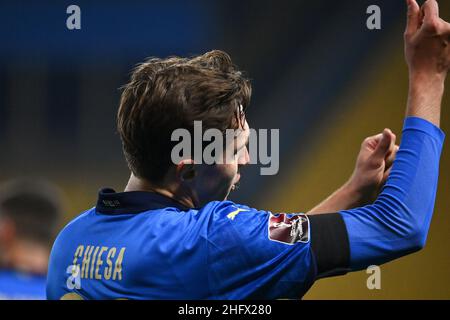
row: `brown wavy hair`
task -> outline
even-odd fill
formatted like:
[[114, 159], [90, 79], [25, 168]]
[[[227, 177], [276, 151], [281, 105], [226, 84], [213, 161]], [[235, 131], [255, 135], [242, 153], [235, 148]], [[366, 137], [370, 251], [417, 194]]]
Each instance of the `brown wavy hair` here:
[[178, 128], [185, 128], [192, 133], [194, 121], [202, 121], [203, 130], [215, 128], [223, 132], [227, 129], [235, 129], [243, 125], [244, 113], [250, 102], [251, 94], [251, 83], [233, 64], [229, 55], [219, 49], [200, 55], [189, 58], [169, 57], [164, 59], [156, 58], [151, 58], [140, 64], [133, 71], [129, 82], [123, 86], [117, 120], [118, 131], [122, 140], [123, 150], [129, 167], [135, 176], [146, 179], [154, 183], [160, 183], [171, 165], [171, 151], [175, 143], [171, 141], [172, 132]]

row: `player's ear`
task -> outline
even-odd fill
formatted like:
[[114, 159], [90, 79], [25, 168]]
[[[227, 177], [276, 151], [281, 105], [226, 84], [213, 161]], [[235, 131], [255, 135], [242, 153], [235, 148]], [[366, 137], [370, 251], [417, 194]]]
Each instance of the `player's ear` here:
[[177, 164], [176, 169], [176, 175], [178, 180], [183, 181], [190, 180], [194, 178], [196, 174], [194, 163], [195, 162], [191, 159], [183, 159]]

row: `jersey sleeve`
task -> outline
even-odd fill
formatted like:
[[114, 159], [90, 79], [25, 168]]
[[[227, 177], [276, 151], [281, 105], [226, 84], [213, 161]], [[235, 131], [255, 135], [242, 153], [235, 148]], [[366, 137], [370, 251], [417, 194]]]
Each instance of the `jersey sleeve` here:
[[215, 297], [222, 299], [253, 299], [300, 298], [313, 283], [316, 273], [315, 260], [311, 249], [310, 224], [307, 216], [303, 214], [273, 214], [269, 212], [254, 209], [227, 201], [219, 203], [214, 209], [213, 219], [207, 235], [208, 249], [209, 280]]
[[359, 270], [373, 264], [378, 265], [424, 248], [434, 208], [439, 172], [439, 161], [445, 136], [440, 129], [424, 119], [414, 117], [410, 117], [405, 120], [401, 144], [388, 179], [380, 195], [374, 203], [364, 207], [339, 212], [343, 218], [347, 229], [350, 246], [350, 266], [352, 270]]

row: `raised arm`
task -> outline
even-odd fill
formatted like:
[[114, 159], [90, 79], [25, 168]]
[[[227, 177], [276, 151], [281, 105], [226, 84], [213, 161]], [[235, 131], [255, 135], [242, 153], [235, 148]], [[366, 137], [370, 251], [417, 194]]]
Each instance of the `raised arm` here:
[[441, 104], [444, 91], [444, 84], [450, 65], [450, 24], [446, 22], [439, 17], [439, 8], [436, 0], [430, 0], [425, 3], [421, 10], [415, 0], [408, 0], [408, 22], [404, 37], [405, 39], [405, 53], [410, 75], [410, 83], [408, 103], [406, 114], [408, 116], [420, 117], [430, 122], [439, 127], [440, 123]]
[[408, 0], [408, 23], [405, 35], [405, 52], [410, 74], [410, 88], [402, 141], [390, 175], [382, 192], [373, 205], [340, 212], [347, 229], [350, 248], [350, 269], [357, 270], [372, 264], [381, 264], [423, 248], [426, 240], [434, 208], [439, 169], [439, 161], [445, 134], [438, 128], [445, 80], [450, 64], [449, 40], [450, 36], [450, 24], [440, 19], [436, 0], [428, 0], [420, 10], [415, 0]]
[[410, 75], [410, 87], [401, 143], [390, 173], [381, 193], [373, 204], [353, 209], [340, 211], [336, 214], [314, 215], [310, 216], [311, 226], [311, 241], [318, 263], [319, 277], [334, 275], [350, 270], [359, 270], [373, 264], [381, 264], [421, 249], [425, 244], [434, 208], [439, 172], [439, 161], [445, 135], [439, 128], [441, 106], [445, 79], [450, 67], [450, 25], [439, 17], [437, 0], [427, 0], [421, 9], [415, 0], [408, 0], [408, 22], [405, 34], [405, 53]]

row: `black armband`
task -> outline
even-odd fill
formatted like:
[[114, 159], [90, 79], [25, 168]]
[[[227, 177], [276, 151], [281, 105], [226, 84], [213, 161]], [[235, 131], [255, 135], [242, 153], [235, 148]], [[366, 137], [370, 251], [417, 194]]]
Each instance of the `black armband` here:
[[308, 215], [311, 229], [311, 246], [316, 259], [318, 273], [316, 279], [346, 274], [349, 271], [350, 251], [348, 236], [345, 224], [340, 214], [336, 213], [331, 213], [329, 214], [322, 214]]

